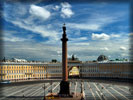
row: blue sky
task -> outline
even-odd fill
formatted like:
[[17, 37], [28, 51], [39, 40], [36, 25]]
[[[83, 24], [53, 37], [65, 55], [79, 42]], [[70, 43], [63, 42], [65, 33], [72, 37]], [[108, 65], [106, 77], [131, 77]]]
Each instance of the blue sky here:
[[3, 7], [3, 34], [4, 56], [7, 58], [21, 58], [29, 60], [33, 60], [48, 61], [55, 58], [61, 62], [61, 52], [62, 48], [60, 40], [62, 36], [62, 27], [63, 23], [66, 23], [67, 33], [69, 39], [68, 44], [68, 58], [74, 53], [81, 61], [93, 60], [97, 59], [98, 56], [102, 54], [106, 55], [109, 59], [122, 58], [128, 58], [129, 41], [128, 37], [129, 31], [129, 3], [109, 3], [105, 2], [93, 3], [85, 2], [81, 3], [67, 2], [59, 2], [51, 3], [47, 2], [39, 3], [40, 2], [32, 3], [18, 3], [20, 2], [8, 3], [4, 2]]

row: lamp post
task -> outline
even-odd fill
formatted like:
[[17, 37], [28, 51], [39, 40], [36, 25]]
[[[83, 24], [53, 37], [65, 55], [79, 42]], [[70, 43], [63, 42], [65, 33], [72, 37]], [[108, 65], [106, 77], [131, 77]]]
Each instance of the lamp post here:
[[51, 95], [52, 93], [52, 80], [51, 82]]
[[44, 99], [42, 100], [45, 100], [45, 82], [43, 87], [42, 87], [44, 90]]

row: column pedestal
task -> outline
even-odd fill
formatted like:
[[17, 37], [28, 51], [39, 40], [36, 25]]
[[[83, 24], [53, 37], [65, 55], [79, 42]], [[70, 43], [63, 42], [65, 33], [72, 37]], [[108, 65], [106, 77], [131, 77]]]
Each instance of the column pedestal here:
[[65, 96], [66, 97], [70, 96], [70, 90], [69, 85], [69, 81], [61, 81], [60, 86], [60, 90], [59, 94], [61, 97]]

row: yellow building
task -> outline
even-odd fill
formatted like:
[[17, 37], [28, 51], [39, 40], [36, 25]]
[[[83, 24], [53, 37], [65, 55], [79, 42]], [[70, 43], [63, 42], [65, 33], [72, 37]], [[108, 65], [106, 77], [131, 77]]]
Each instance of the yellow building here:
[[44, 79], [46, 76], [46, 68], [47, 64], [30, 63], [23, 63], [7, 62], [3, 62], [2, 64], [1, 62], [0, 69], [0, 76], [1, 80], [17, 80], [15, 81], [19, 80], [23, 80], [36, 79]]
[[133, 64], [128, 62], [107, 62], [105, 63], [99, 63], [99, 67], [100, 77], [103, 77], [108, 78], [106, 77], [115, 78], [132, 78], [131, 75], [132, 74], [131, 71], [131, 67]]
[[[2, 62], [0, 66], [0, 79], [1, 81], [6, 80], [16, 81], [19, 80], [26, 80], [39, 79], [56, 78], [61, 78], [62, 76], [62, 64], [60, 63], [26, 63], [22, 62], [24, 63], [17, 62], [19, 63], [13, 62]], [[88, 62], [84, 63], [80, 62], [70, 61], [68, 63], [68, 70], [69, 76], [74, 76], [75, 74], [81, 78], [119, 78], [132, 79], [133, 77], [133, 72], [131, 68], [132, 65], [133, 67], [133, 63], [127, 62]]]

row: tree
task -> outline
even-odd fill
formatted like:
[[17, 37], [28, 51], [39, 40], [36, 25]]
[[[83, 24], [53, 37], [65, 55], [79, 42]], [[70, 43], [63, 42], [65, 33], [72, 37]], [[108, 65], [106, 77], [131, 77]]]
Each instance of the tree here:
[[52, 62], [56, 63], [58, 61], [56, 59], [52, 59]]

